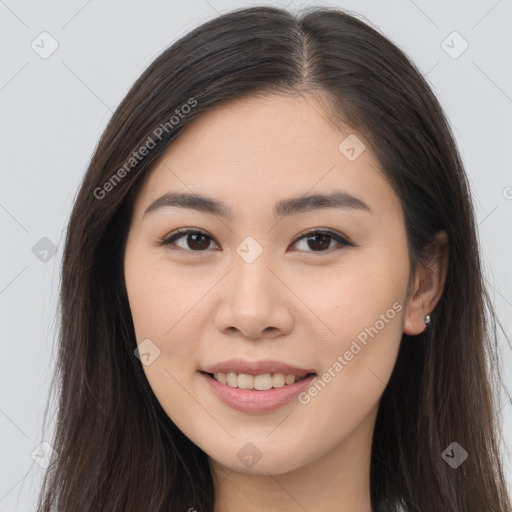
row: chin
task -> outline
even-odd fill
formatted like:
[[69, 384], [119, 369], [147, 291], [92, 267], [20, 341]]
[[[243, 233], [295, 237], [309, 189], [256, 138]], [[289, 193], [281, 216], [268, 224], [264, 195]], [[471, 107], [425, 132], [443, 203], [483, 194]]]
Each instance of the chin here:
[[[297, 441], [297, 445], [291, 445], [283, 446], [280, 441], [278, 447], [265, 445], [264, 439], [259, 444], [257, 440], [251, 441], [248, 440], [237, 444], [235, 451], [232, 446], [217, 453], [208, 452], [209, 458], [218, 464], [235, 472], [258, 475], [275, 475], [284, 474], [300, 468], [310, 462], [302, 456], [301, 449], [305, 444]], [[220, 446], [217, 443], [216, 448]]]

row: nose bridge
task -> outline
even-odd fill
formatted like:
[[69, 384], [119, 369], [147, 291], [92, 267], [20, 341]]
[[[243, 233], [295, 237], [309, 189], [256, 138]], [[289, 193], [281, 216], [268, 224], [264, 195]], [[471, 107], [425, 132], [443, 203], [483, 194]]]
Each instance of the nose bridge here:
[[219, 330], [224, 331], [235, 328], [243, 335], [255, 339], [267, 336], [271, 331], [275, 336], [291, 330], [293, 323], [293, 318], [285, 296], [285, 288], [269, 268], [273, 267], [271, 249], [263, 246], [252, 237], [247, 237], [236, 248], [236, 253], [233, 259], [233, 268], [227, 285], [222, 294], [220, 307], [215, 315], [215, 322]]
[[273, 277], [268, 267], [271, 265], [271, 250], [267, 247], [264, 248], [262, 244], [252, 237], [248, 236], [236, 247], [236, 255], [234, 264], [235, 294], [238, 296], [239, 304], [244, 303], [251, 309], [254, 302], [262, 300], [267, 303], [272, 297], [270, 292], [273, 287], [269, 279]]

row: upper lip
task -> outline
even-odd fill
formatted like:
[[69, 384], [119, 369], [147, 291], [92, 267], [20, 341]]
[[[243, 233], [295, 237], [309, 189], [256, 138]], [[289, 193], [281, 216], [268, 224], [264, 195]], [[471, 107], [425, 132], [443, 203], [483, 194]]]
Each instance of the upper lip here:
[[303, 377], [310, 373], [315, 373], [314, 370], [303, 369], [289, 364], [273, 360], [253, 361], [249, 361], [241, 359], [232, 359], [217, 363], [207, 367], [202, 370], [207, 373], [233, 373], [255, 375], [282, 373], [286, 375], [294, 375], [298, 377]]

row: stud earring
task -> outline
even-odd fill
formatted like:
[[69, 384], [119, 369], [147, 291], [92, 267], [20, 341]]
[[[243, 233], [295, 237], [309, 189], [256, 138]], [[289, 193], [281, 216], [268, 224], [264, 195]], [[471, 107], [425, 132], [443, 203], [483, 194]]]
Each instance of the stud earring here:
[[427, 314], [426, 316], [425, 314], [424, 321], [425, 325], [426, 325], [430, 324], [431, 320], [431, 318], [429, 314]]

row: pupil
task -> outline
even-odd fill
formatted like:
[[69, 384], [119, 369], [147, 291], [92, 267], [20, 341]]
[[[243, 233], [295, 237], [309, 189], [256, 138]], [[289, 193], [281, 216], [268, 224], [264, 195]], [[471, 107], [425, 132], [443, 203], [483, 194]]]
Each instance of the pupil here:
[[[201, 234], [193, 234], [188, 237], [194, 241], [191, 243], [189, 243], [189, 247], [194, 248], [199, 248], [199, 249], [208, 247], [208, 244], [206, 244], [206, 247], [201, 247], [201, 237], [203, 240], [203, 244], [206, 239], [206, 236]], [[197, 237], [199, 237], [199, 244], [193, 239]]]
[[[329, 235], [323, 234], [318, 234], [320, 235], [315, 235], [308, 238], [308, 244], [312, 240], [316, 240], [316, 243], [318, 243], [318, 238], [323, 239], [323, 244], [321, 241], [320, 244], [321, 245], [320, 249], [324, 248], [324, 249], [329, 247], [330, 243], [329, 241], [330, 237]], [[317, 249], [316, 249], [310, 245], [310, 247], [314, 250], [319, 250]]]

